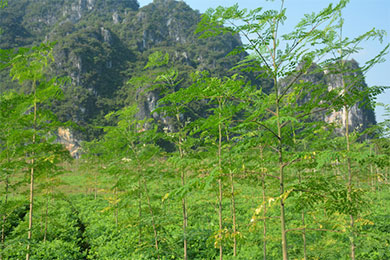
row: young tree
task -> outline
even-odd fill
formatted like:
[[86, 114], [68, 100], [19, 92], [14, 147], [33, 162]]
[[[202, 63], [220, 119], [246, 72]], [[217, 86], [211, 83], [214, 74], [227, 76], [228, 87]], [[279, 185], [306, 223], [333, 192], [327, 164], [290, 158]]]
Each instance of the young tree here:
[[32, 241], [33, 214], [34, 204], [34, 181], [38, 174], [56, 166], [66, 153], [64, 147], [59, 144], [53, 144], [56, 138], [55, 131], [62, 125], [50, 111], [43, 107], [49, 104], [53, 99], [58, 98], [61, 93], [60, 85], [64, 84], [64, 79], [54, 78], [48, 79], [47, 71], [49, 64], [53, 61], [52, 52], [52, 45], [48, 44], [41, 44], [40, 46], [29, 49], [21, 47], [9, 62], [10, 66], [10, 74], [12, 78], [28, 88], [27, 101], [21, 104], [22, 108], [21, 111], [28, 119], [27, 129], [23, 129], [24, 134], [31, 140], [25, 146], [24, 152], [29, 165], [30, 193], [30, 198], [28, 234], [28, 241], [26, 259], [30, 259], [30, 245]]
[[[354, 188], [354, 177], [351, 154], [352, 156], [351, 145], [352, 145], [351, 134], [356, 129], [351, 129], [352, 126], [350, 116], [352, 108], [360, 103], [360, 106], [364, 105], [367, 108], [372, 108], [372, 102], [379, 93], [383, 92], [384, 87], [378, 87], [366, 88], [361, 84], [364, 84], [364, 75], [376, 64], [383, 61], [383, 57], [387, 54], [390, 44], [386, 45], [384, 49], [375, 57], [358, 68], [354, 68], [346, 62], [352, 55], [360, 49], [360, 43], [369, 39], [373, 39], [377, 38], [382, 42], [384, 32], [373, 29], [362, 35], [356, 38], [351, 40], [343, 36], [343, 25], [344, 21], [340, 10], [338, 29], [334, 33], [332, 38], [327, 38], [326, 44], [328, 48], [337, 50], [338, 56], [333, 55], [333, 66], [330, 66], [330, 74], [336, 77], [340, 77], [342, 83], [338, 90], [338, 95], [335, 100], [333, 109], [337, 111], [341, 109], [344, 116], [344, 122], [341, 122], [344, 129], [344, 133], [346, 150], [346, 157], [348, 181], [348, 197], [350, 198]], [[355, 260], [356, 256], [355, 233], [354, 229], [356, 213], [350, 213], [350, 222], [351, 232], [350, 237], [351, 259]]]
[[[169, 62], [169, 55], [157, 52], [150, 56], [146, 68], [162, 68], [162, 72], [157, 73], [155, 79], [148, 90], [157, 90], [165, 95], [159, 101], [159, 106], [152, 112], [157, 112], [168, 121], [168, 125], [164, 128], [168, 140], [174, 143], [178, 151], [178, 158], [173, 160], [180, 170], [181, 174], [181, 189], [186, 190], [190, 189], [186, 183], [189, 157], [193, 149], [195, 135], [199, 134], [211, 150], [216, 152], [207, 159], [211, 168], [216, 163], [218, 171], [212, 171], [211, 178], [218, 178], [218, 215], [219, 229], [216, 241], [220, 251], [220, 259], [223, 255], [223, 234], [224, 230], [222, 210], [223, 192], [223, 180], [228, 170], [230, 178], [233, 230], [231, 236], [233, 240], [233, 255], [237, 256], [237, 230], [234, 187], [234, 170], [231, 165], [229, 155], [233, 141], [233, 128], [236, 124], [232, 120], [242, 109], [242, 103], [234, 103], [234, 99], [242, 98], [248, 94], [249, 88], [242, 88], [245, 82], [236, 75], [231, 78], [220, 79], [203, 74], [198, 74], [193, 76], [194, 83], [190, 86], [184, 86], [180, 87], [179, 72], [173, 67], [165, 69]], [[194, 122], [187, 118], [191, 111], [190, 105], [194, 102], [206, 103], [209, 108], [207, 118], [200, 118]], [[187, 225], [186, 193], [183, 193], [182, 201], [183, 217], [184, 259], [188, 258], [186, 232]]]
[[1, 207], [2, 224], [1, 239], [2, 251], [4, 250], [7, 221], [7, 217], [12, 209], [12, 207], [9, 203], [8, 199], [10, 194], [15, 187], [15, 174], [27, 166], [26, 162], [23, 159], [24, 155], [23, 144], [28, 141], [25, 135], [21, 134], [26, 126], [27, 125], [27, 117], [23, 113], [24, 111], [19, 104], [26, 102], [26, 97], [15, 93], [7, 93], [0, 96], [0, 179], [3, 184], [4, 182], [4, 191], [1, 191], [2, 202]]
[[101, 140], [87, 144], [88, 147], [94, 146], [92, 150], [98, 157], [99, 162], [104, 163], [105, 172], [113, 176], [114, 180], [114, 184], [112, 188], [114, 192], [113, 206], [115, 225], [118, 228], [119, 203], [120, 199], [118, 192], [123, 188], [131, 190], [138, 190], [138, 209], [139, 217], [138, 221], [139, 231], [139, 246], [141, 247], [144, 239], [143, 236], [144, 215], [142, 214], [144, 201], [146, 197], [146, 204], [150, 214], [155, 249], [155, 253], [158, 259], [161, 259], [160, 245], [155, 214], [151, 200], [151, 193], [148, 186], [149, 180], [155, 177], [147, 174], [157, 165], [151, 165], [159, 153], [159, 149], [155, 144], [158, 134], [150, 119], [146, 118], [141, 120], [137, 118], [138, 109], [134, 104], [133, 106], [125, 107], [118, 111], [110, 113], [106, 117], [111, 119], [115, 118], [116, 125], [105, 127], [105, 134]]
[[217, 196], [218, 217], [219, 229], [216, 238], [215, 245], [219, 247], [219, 258], [223, 260], [224, 250], [224, 233], [227, 232], [224, 224], [223, 209], [224, 180], [227, 174], [230, 179], [230, 184], [232, 212], [232, 221], [233, 255], [237, 256], [237, 237], [236, 206], [234, 188], [234, 170], [232, 165], [232, 150], [234, 150], [236, 141], [233, 136], [237, 134], [234, 131], [237, 124], [236, 117], [243, 109], [243, 103], [239, 103], [234, 101], [241, 99], [248, 94], [250, 88], [245, 88], [246, 83], [236, 75], [222, 79], [201, 74], [195, 79], [195, 83], [187, 89], [182, 91], [179, 95], [184, 96], [189, 96], [184, 94], [189, 92], [193, 99], [206, 102], [209, 106], [208, 114], [206, 118], [199, 118], [193, 125], [192, 135], [199, 135], [203, 139], [204, 147], [200, 148], [206, 150], [208, 155], [206, 162], [210, 171], [207, 182], [216, 181], [218, 185]]
[[[179, 73], [174, 67], [170, 67], [157, 74], [151, 86], [147, 90], [153, 90], [157, 88], [166, 95], [163, 98], [159, 100], [159, 106], [152, 112], [159, 114], [167, 119], [169, 125], [165, 125], [163, 129], [166, 135], [166, 140], [175, 144], [176, 148], [179, 152], [179, 159], [177, 160], [173, 159], [172, 161], [177, 162], [172, 165], [174, 167], [178, 166], [180, 172], [182, 188], [186, 185], [187, 178], [186, 173], [187, 168], [185, 161], [185, 154], [188, 153], [188, 143], [189, 138], [187, 135], [186, 123], [184, 122], [183, 114], [185, 111], [186, 102], [183, 100], [183, 96], [178, 95], [175, 91], [181, 81], [178, 79]], [[182, 202], [182, 214], [183, 222], [182, 226], [183, 232], [183, 259], [188, 260], [188, 254], [187, 231], [188, 221], [186, 195], [183, 193]], [[149, 60], [145, 68], [163, 68], [169, 65], [169, 57], [168, 53], [164, 54], [160, 52], [156, 52], [149, 56]]]
[[[257, 124], [268, 133], [270, 145], [278, 157], [278, 168], [280, 212], [280, 224], [283, 260], [288, 260], [287, 226], [285, 214], [285, 201], [292, 190], [286, 190], [285, 173], [286, 167], [300, 159], [296, 154], [288, 154], [289, 150], [294, 147], [290, 124], [304, 123], [310, 115], [330, 108], [326, 100], [334, 101], [335, 91], [328, 93], [327, 86], [306, 82], [302, 79], [305, 74], [311, 73], [315, 64], [317, 64], [317, 70], [325, 70], [338, 60], [326, 59], [331, 52], [338, 51], [342, 45], [354, 53], [357, 49], [355, 45], [363, 40], [382, 36], [383, 32], [373, 30], [353, 40], [346, 39], [339, 44], [335, 44], [336, 33], [340, 27], [340, 12], [347, 5], [348, 0], [342, 0], [336, 5], [331, 4], [320, 12], [306, 15], [296, 26], [291, 33], [279, 36], [279, 30], [286, 20], [286, 11], [283, 0], [281, 0], [280, 9], [265, 11], [260, 8], [249, 11], [245, 10], [239, 10], [238, 5], [229, 8], [221, 7], [210, 9], [204, 14], [197, 30], [204, 37], [209, 37], [225, 33], [239, 34], [246, 39], [247, 43], [236, 49], [234, 53], [249, 51], [253, 53], [236, 67], [260, 72], [266, 78], [271, 78], [273, 82], [272, 90], [260, 95], [252, 95], [256, 99], [243, 101], [255, 108], [246, 120]], [[384, 55], [385, 51], [368, 63], [373, 65]], [[287, 83], [283, 83], [281, 79], [287, 79]], [[300, 129], [304, 129], [304, 125], [300, 125]]]

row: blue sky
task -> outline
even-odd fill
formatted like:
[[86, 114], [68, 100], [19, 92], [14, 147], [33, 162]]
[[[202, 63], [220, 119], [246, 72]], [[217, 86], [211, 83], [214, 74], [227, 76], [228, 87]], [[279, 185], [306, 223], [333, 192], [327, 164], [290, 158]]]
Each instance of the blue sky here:
[[[362, 34], [374, 28], [386, 30], [388, 34], [385, 38], [383, 43], [376, 42], [368, 42], [362, 45], [364, 49], [360, 52], [352, 57], [362, 65], [368, 60], [376, 55], [386, 44], [390, 43], [390, 0], [351, 0], [343, 12], [345, 22], [343, 31], [344, 35], [351, 38]], [[330, 3], [334, 3], [339, 2], [334, 0], [286, 0], [285, 3], [287, 10], [286, 32], [296, 24], [305, 13], [317, 12], [325, 7]], [[274, 2], [263, 0], [262, 1], [254, 0], [185, 0], [185, 2], [194, 9], [198, 10], [202, 13], [209, 8], [214, 8], [220, 5], [225, 6], [230, 6], [238, 3], [241, 8], [253, 9], [261, 6], [266, 9], [276, 9], [281, 1]], [[390, 54], [387, 54], [385, 63], [379, 64], [366, 74], [366, 81], [369, 86], [378, 85], [390, 85]], [[378, 101], [386, 104], [390, 104], [390, 89], [378, 97]], [[383, 110], [379, 107], [376, 108], [377, 122], [383, 121]], [[138, 0], [141, 6], [151, 3], [153, 0]]]

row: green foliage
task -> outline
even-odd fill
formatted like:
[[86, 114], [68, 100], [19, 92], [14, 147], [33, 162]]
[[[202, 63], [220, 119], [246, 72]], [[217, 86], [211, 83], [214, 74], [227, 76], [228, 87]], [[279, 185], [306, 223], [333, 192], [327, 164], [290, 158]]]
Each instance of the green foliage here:
[[[79, 232], [79, 227], [77, 221], [77, 217], [70, 207], [68, 203], [57, 199], [54, 204], [51, 205], [49, 218], [51, 219], [55, 218], [57, 220], [49, 222], [47, 238], [47, 241], [42, 241], [43, 235], [43, 224], [38, 222], [34, 229], [35, 237], [33, 244], [31, 255], [31, 259], [63, 259], [64, 255], [68, 259], [80, 259], [83, 255], [80, 245], [81, 234]], [[25, 244], [25, 231], [27, 227], [28, 221], [27, 207], [23, 207], [23, 212], [19, 213], [19, 216], [26, 216], [23, 222], [23, 217], [16, 222], [17, 224], [10, 234], [7, 235], [5, 247], [2, 251], [3, 256], [7, 259], [19, 259], [26, 254]], [[45, 214], [44, 203], [43, 201], [37, 200], [36, 202], [38, 206], [36, 209], [37, 219], [43, 219]]]
[[[27, 259], [31, 252], [30, 247], [33, 241], [31, 237], [33, 213], [34, 194], [34, 178], [39, 181], [45, 174], [46, 180], [43, 186], [47, 189], [52, 185], [48, 183], [48, 179], [62, 172], [57, 165], [70, 157], [69, 152], [60, 144], [53, 144], [56, 139], [55, 133], [61, 124], [52, 112], [42, 107], [49, 105], [51, 101], [60, 95], [61, 91], [59, 87], [66, 80], [58, 78], [47, 79], [47, 69], [52, 59], [52, 45], [43, 43], [40, 47], [26, 48], [19, 48], [7, 63], [10, 68], [11, 77], [25, 88], [26, 95], [20, 95], [10, 92], [1, 95], [1, 119], [0, 132], [4, 134], [0, 142], [1, 148], [1, 176], [4, 186], [2, 209], [3, 222], [2, 227], [2, 256], [6, 255], [15, 250], [14, 246], [8, 246], [8, 240], [5, 240], [6, 228], [9, 224], [7, 220], [9, 214], [13, 209], [9, 201], [10, 194], [17, 192], [19, 184], [24, 184], [28, 179], [30, 183], [30, 205], [28, 222], [29, 238], [20, 242], [15, 246], [24, 247], [28, 244], [27, 250], [19, 250], [18, 254], [27, 252]], [[28, 174], [24, 180], [17, 176], [24, 172]], [[19, 226], [11, 232], [21, 235]], [[48, 213], [48, 201], [46, 207], [46, 218]], [[46, 241], [47, 225], [44, 232]], [[12, 233], [8, 238], [12, 239]], [[46, 248], [50, 252], [50, 247]]]
[[[79, 79], [94, 90], [73, 86], [60, 78], [52, 77], [48, 69], [54, 57], [51, 44], [1, 52], [2, 65], [10, 67], [11, 76], [20, 82], [24, 95], [11, 92], [0, 95], [0, 192], [2, 200], [0, 209], [2, 232], [1, 256], [5, 259], [25, 258], [28, 242], [30, 259], [182, 259], [183, 241], [187, 242], [187, 259], [216, 259], [222, 247], [225, 259], [281, 259], [348, 259], [351, 243], [356, 246], [356, 259], [388, 259], [389, 235], [389, 142], [384, 129], [381, 138], [362, 141], [363, 134], [346, 132], [347, 140], [333, 133], [337, 128], [324, 122], [322, 116], [312, 116], [324, 110], [348, 109], [359, 103], [371, 103], [370, 99], [384, 88], [367, 89], [361, 80], [365, 71], [383, 58], [386, 49], [360, 70], [355, 62], [344, 62], [345, 57], [357, 50], [350, 47], [365, 39], [381, 38], [382, 32], [371, 31], [355, 39], [341, 39], [337, 33], [343, 23], [339, 13], [348, 1], [341, 1], [335, 5], [330, 5], [317, 14], [306, 15], [290, 34], [277, 38], [277, 28], [286, 21], [286, 11], [239, 10], [237, 6], [209, 10], [203, 17], [197, 33], [207, 36], [230, 37], [237, 34], [256, 35], [247, 45], [237, 47], [234, 53], [243, 53], [230, 60], [223, 58], [216, 63], [212, 72], [199, 71], [190, 75], [192, 70], [205, 68], [193, 60], [195, 56], [182, 41], [181, 50], [186, 52], [188, 64], [183, 69], [172, 45], [162, 51], [164, 38], [155, 27], [136, 27], [132, 33], [146, 32], [141, 54], [130, 40], [122, 46], [116, 35], [129, 33], [105, 20], [112, 41], [108, 43], [102, 34], [100, 25], [89, 27], [87, 22], [97, 20], [94, 12], [79, 24], [64, 24], [56, 29], [59, 35], [71, 37], [59, 41], [64, 56], [73, 57], [70, 62], [85, 62], [86, 73]], [[58, 114], [78, 121], [82, 116], [69, 103], [56, 101], [63, 94], [68, 99], [97, 113], [88, 124], [107, 125], [97, 129], [103, 133], [99, 138], [83, 144], [84, 154], [82, 159], [66, 164], [67, 174], [60, 165], [67, 154], [60, 145], [53, 144], [55, 130], [62, 125], [48, 108], [53, 104], [59, 106]], [[155, 1], [153, 5], [145, 7], [146, 19], [160, 22], [154, 26], [165, 27], [163, 20], [169, 6], [176, 9], [170, 15], [172, 24], [183, 18], [191, 28], [191, 17], [182, 17], [187, 5], [173, 1]], [[34, 223], [30, 240], [25, 234], [29, 224], [25, 185], [29, 178], [23, 173], [32, 167], [35, 171]], [[105, 67], [105, 61], [134, 53], [135, 64], [122, 63], [112, 68]], [[213, 58], [226, 55], [229, 49], [212, 40], [196, 40], [216, 48]], [[345, 88], [327, 92], [327, 85], [332, 77], [342, 80]], [[230, 69], [233, 59], [242, 60], [226, 77], [216, 76], [218, 70]], [[131, 98], [151, 94], [157, 99], [147, 110], [143, 98]], [[315, 62], [318, 57], [340, 49], [341, 56]], [[244, 73], [263, 76], [266, 80], [249, 82]], [[99, 80], [108, 76], [117, 76], [109, 88]], [[125, 92], [127, 101], [110, 101], [111, 96]], [[119, 76], [124, 70], [129, 81], [121, 89]], [[253, 50], [255, 54], [245, 57], [244, 50]], [[129, 10], [127, 24], [135, 13]], [[329, 76], [324, 77], [324, 69], [329, 70]], [[93, 110], [94, 106], [103, 108], [97, 112]], [[147, 39], [152, 30], [156, 35]], [[93, 97], [97, 104], [89, 104]], [[67, 69], [58, 74], [67, 74]]]
[[5, 8], [7, 5], [9, 3], [5, 0], [1, 0], [0, 3], [0, 8]]

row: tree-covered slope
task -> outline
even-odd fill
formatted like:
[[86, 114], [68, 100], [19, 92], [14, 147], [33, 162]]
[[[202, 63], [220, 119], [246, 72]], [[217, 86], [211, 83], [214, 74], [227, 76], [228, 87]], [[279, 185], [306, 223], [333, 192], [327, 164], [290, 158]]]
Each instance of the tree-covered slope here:
[[[85, 0], [75, 1], [35, 1], [17, 0], [9, 3], [8, 7], [0, 12], [0, 26], [3, 31], [0, 40], [0, 47], [4, 49], [33, 45], [45, 40], [58, 42], [55, 48], [55, 65], [52, 69], [54, 74], [71, 76], [72, 81], [64, 90], [64, 99], [56, 103], [54, 110], [62, 121], [71, 120], [86, 128], [81, 138], [91, 138], [98, 134], [91, 126], [104, 124], [104, 115], [111, 111], [136, 100], [135, 93], [126, 82], [134, 77], [141, 75], [149, 54], [159, 50], [170, 53], [174, 63], [188, 76], [191, 71], [208, 69], [212, 74], [225, 75], [229, 74], [228, 70], [241, 58], [237, 56], [226, 57], [228, 53], [241, 44], [238, 36], [221, 36], [216, 39], [199, 39], [194, 33], [196, 26], [200, 20], [200, 13], [191, 9], [188, 5], [181, 1], [167, 0], [156, 0], [151, 4], [140, 9], [137, 1], [112, 0], [108, 1]], [[3, 72], [1, 86], [3, 90], [18, 87], [8, 79], [7, 72]]]
[[[140, 104], [140, 115], [148, 115], [151, 107], [155, 107], [160, 93], [153, 93], [149, 98], [144, 90], [147, 86], [128, 84], [129, 80], [147, 74], [144, 69], [149, 55], [156, 51], [168, 52], [173, 64], [180, 72], [182, 80], [178, 87], [188, 86], [191, 71], [208, 70], [212, 75], [225, 76], [233, 73], [230, 69], [246, 55], [227, 55], [242, 43], [238, 35], [222, 34], [212, 38], [201, 39], [194, 33], [202, 15], [188, 6], [184, 1], [166, 0], [156, 0], [152, 3], [141, 8], [136, 0], [73, 0], [69, 1], [61, 0], [16, 0], [10, 1], [7, 8], [0, 10], [0, 27], [3, 32], [0, 36], [0, 48], [5, 49], [36, 45], [43, 41], [56, 41], [55, 54], [55, 62], [51, 69], [53, 74], [71, 77], [71, 83], [64, 87], [64, 98], [60, 101], [56, 101], [53, 109], [62, 121], [72, 120], [84, 128], [78, 138], [89, 139], [96, 137], [100, 132], [95, 126], [107, 124], [104, 114], [135, 102]], [[21, 89], [10, 80], [7, 71], [1, 71], [0, 75], [1, 81], [0, 86], [1, 92], [10, 89]], [[270, 85], [269, 80], [257, 79], [255, 73], [242, 73], [245, 77], [266, 90]]]

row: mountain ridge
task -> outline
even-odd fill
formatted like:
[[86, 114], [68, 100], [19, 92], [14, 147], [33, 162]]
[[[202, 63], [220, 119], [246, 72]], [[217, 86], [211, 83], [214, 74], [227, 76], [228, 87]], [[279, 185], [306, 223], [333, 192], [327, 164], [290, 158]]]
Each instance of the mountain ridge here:
[[[151, 97], [139, 97], [133, 86], [128, 84], [129, 80], [143, 73], [149, 55], [155, 51], [169, 52], [175, 66], [179, 67], [185, 76], [195, 71], [208, 70], [213, 75], [223, 76], [233, 74], [228, 70], [246, 55], [228, 55], [234, 48], [243, 45], [238, 35], [221, 35], [215, 38], [200, 39], [193, 33], [202, 15], [182, 1], [168, 0], [155, 0], [150, 4], [140, 8], [137, 0], [74, 0], [70, 1], [58, 0], [53, 1], [43, 0], [15, 0], [5, 9], [0, 11], [0, 26], [4, 32], [0, 37], [0, 48], [12, 48], [33, 45], [45, 40], [58, 42], [54, 50], [55, 62], [52, 69], [57, 76], [71, 76], [72, 84], [64, 87], [64, 99], [55, 103], [53, 109], [62, 121], [74, 121], [86, 130], [78, 134], [78, 139], [91, 140], [102, 132], [94, 126], [110, 124], [104, 117], [108, 113], [135, 102], [141, 103], [146, 102], [151, 103], [140, 107], [140, 113], [145, 116], [151, 112], [147, 107], [155, 107], [159, 95], [153, 92]], [[18, 87], [7, 78], [6, 72], [1, 72], [2, 83], [0, 86], [3, 90]], [[366, 125], [375, 123], [375, 119], [368, 122], [363, 114], [359, 119]], [[247, 79], [259, 83], [254, 74], [246, 74]], [[265, 89], [270, 86], [268, 82], [262, 81]], [[358, 114], [364, 110], [356, 110]]]
[[[160, 50], [170, 53], [175, 63], [181, 66], [187, 72], [206, 69], [217, 75], [226, 75], [228, 68], [232, 67], [240, 58], [225, 56], [242, 42], [237, 36], [221, 36], [219, 40], [198, 39], [193, 33], [200, 18], [200, 12], [192, 10], [186, 3], [172, 0], [157, 1], [140, 9], [137, 1], [113, 0], [109, 1], [95, 0], [52, 1], [42, 0], [35, 1], [17, 0], [9, 3], [8, 7], [0, 12], [0, 27], [5, 30], [0, 39], [1, 48], [11, 48], [34, 45], [44, 40], [57, 41], [54, 51], [55, 63], [52, 68], [58, 76], [71, 76], [73, 85], [64, 87], [65, 100], [56, 102], [54, 110], [62, 121], [73, 120], [87, 129], [87, 133], [81, 135], [81, 139], [93, 139], [100, 130], [95, 131], [93, 126], [105, 124], [104, 115], [128, 103], [120, 96], [132, 94], [126, 92], [128, 80], [142, 72], [150, 53]], [[16, 84], [8, 81], [0, 87], [4, 89], [17, 88]], [[7, 78], [6, 71], [0, 77]]]

